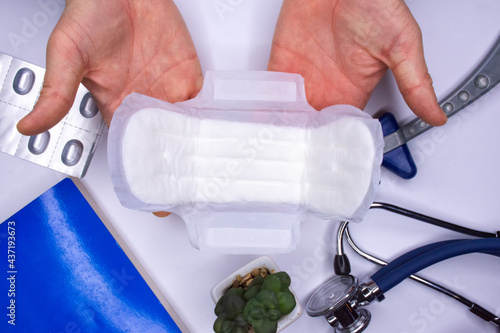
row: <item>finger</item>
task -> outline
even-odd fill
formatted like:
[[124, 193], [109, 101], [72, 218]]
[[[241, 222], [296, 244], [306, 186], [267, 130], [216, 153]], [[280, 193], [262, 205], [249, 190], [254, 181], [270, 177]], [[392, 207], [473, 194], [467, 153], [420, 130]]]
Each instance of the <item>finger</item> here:
[[163, 218], [168, 216], [172, 213], [161, 211], [157, 212], [153, 212], [153, 216], [154, 215], [158, 217]]
[[430, 76], [425, 62], [422, 47], [411, 53], [393, 67], [389, 66], [393, 72], [400, 91], [407, 104], [414, 113], [425, 122], [433, 126], [437, 126], [445, 124], [447, 120], [446, 115], [439, 105], [432, 84], [432, 80]]
[[27, 116], [20, 120], [17, 126], [20, 133], [26, 135], [35, 135], [43, 132], [51, 128], [64, 118], [73, 104], [79, 85], [84, 75], [84, 68], [80, 54], [76, 45], [72, 43], [65, 43], [61, 40], [51, 38], [47, 47], [47, 63], [43, 86], [38, 100], [33, 109]]

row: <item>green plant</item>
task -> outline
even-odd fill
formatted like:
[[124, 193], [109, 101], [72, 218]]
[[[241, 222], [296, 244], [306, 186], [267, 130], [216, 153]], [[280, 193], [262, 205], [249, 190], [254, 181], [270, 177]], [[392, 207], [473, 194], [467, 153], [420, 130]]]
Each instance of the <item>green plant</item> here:
[[248, 279], [239, 285], [236, 283], [224, 293], [217, 303], [214, 312], [218, 316], [214, 324], [214, 331], [217, 333], [247, 333], [251, 330], [255, 333], [273, 333], [277, 331], [277, 322], [284, 316], [288, 314], [295, 308], [296, 304], [295, 297], [289, 289], [291, 281], [289, 275], [285, 272], [279, 272], [265, 276], [257, 275], [250, 282]]

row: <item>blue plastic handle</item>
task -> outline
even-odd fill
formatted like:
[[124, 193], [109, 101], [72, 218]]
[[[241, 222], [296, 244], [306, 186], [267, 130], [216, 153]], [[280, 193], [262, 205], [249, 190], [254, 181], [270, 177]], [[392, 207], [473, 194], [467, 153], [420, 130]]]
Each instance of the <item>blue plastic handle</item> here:
[[[409, 179], [414, 178], [417, 172], [417, 168], [407, 145], [408, 144], [403, 144], [403, 145], [395, 149], [384, 154], [382, 165], [388, 169], [404, 179]], [[379, 118], [381, 124], [384, 137], [398, 130], [399, 126], [394, 116], [390, 113], [386, 113]]]

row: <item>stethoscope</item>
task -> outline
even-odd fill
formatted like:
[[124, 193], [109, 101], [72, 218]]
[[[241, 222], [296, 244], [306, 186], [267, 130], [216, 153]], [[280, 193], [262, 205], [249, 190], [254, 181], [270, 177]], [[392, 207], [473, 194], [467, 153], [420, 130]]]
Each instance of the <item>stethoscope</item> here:
[[[360, 250], [353, 241], [348, 231], [348, 222], [341, 222], [337, 235], [337, 252], [334, 263], [336, 276], [327, 281], [312, 294], [305, 309], [310, 316], [324, 316], [336, 332], [361, 332], [367, 328], [371, 318], [370, 312], [363, 307], [376, 299], [380, 301], [384, 299], [384, 294], [409, 277], [458, 301], [469, 307], [470, 311], [481, 318], [500, 327], [500, 318], [465, 297], [442, 286], [413, 274], [427, 267], [449, 258], [476, 252], [500, 256], [500, 233], [487, 233], [463, 227], [391, 205], [382, 203], [373, 203], [370, 208], [380, 208], [465, 234], [480, 239], [460, 239], [437, 242], [420, 247], [405, 254], [388, 264], [381, 260]], [[483, 60], [462, 83], [457, 86], [440, 104], [449, 118], [482, 96], [500, 81], [500, 37], [498, 37], [490, 51]], [[415, 165], [404, 144], [413, 138], [431, 128], [418, 118], [400, 128], [391, 117], [385, 117], [381, 122], [385, 137], [384, 160], [383, 165], [403, 178], [412, 178], [416, 172]], [[350, 274], [350, 265], [343, 248], [344, 234], [353, 249], [364, 258], [385, 267], [377, 271], [367, 282], [359, 283], [358, 279]]]
[[[483, 232], [467, 228], [385, 203], [373, 203], [369, 209], [379, 208], [464, 234], [480, 238], [476, 239], [458, 239], [442, 241], [423, 246], [406, 253], [389, 263], [375, 257], [361, 250], [354, 242], [349, 232], [347, 220], [341, 223], [337, 232], [337, 253], [334, 259], [334, 268], [336, 275], [318, 288], [310, 297], [306, 306], [307, 313], [311, 316], [324, 316], [336, 332], [344, 332], [355, 333], [364, 331], [370, 322], [371, 314], [367, 309], [363, 308], [374, 300], [383, 301], [385, 293], [409, 277], [462, 303], [468, 307], [470, 311], [484, 320], [500, 327], [500, 318], [482, 307], [459, 294], [436, 283], [415, 275], [419, 271], [427, 267], [453, 257], [476, 252], [500, 257], [500, 232], [494, 233]], [[354, 251], [366, 259], [380, 265], [385, 265], [371, 276], [367, 282], [359, 283], [358, 279], [350, 274], [350, 264], [343, 248], [343, 240], [345, 235]]]

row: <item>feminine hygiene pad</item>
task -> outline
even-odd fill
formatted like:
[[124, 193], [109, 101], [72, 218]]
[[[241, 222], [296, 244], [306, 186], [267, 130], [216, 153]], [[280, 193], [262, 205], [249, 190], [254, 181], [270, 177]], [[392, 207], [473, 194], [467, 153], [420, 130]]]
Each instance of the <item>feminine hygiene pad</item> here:
[[137, 94], [129, 95], [115, 113], [111, 124], [108, 141], [109, 162], [116, 193], [124, 207], [152, 212], [167, 211], [179, 214], [187, 224], [191, 242], [197, 248], [228, 253], [286, 252], [294, 248], [298, 240], [300, 222], [310, 213], [322, 219], [360, 221], [372, 203], [378, 183], [382, 157], [383, 139], [379, 122], [360, 110], [348, 105], [331, 106], [319, 112], [306, 103], [303, 80], [299, 75], [268, 72], [207, 72], [203, 89], [197, 97], [190, 101], [173, 104]]

